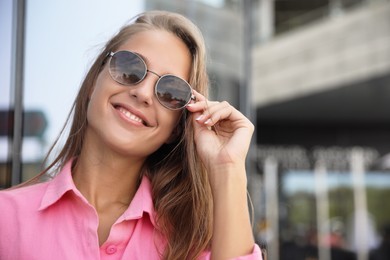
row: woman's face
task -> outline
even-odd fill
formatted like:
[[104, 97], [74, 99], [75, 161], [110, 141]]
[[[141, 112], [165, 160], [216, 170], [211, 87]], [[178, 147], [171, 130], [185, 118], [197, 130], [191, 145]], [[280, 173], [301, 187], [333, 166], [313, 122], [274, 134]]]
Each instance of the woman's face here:
[[[170, 142], [175, 136], [175, 130], [182, 110], [176, 111], [170, 110], [162, 106], [155, 97], [154, 90], [158, 77], [152, 73], [148, 73], [143, 81], [133, 86], [124, 86], [114, 81], [109, 74], [107, 62], [98, 77], [90, 99], [87, 113], [88, 127], [85, 141], [95, 149], [109, 149], [126, 156], [134, 156], [143, 159], [158, 149], [162, 144]], [[188, 81], [191, 67], [191, 56], [187, 47], [179, 38], [171, 33], [160, 30], [152, 30], [134, 34], [127, 42], [114, 51], [127, 50], [140, 54], [145, 59], [148, 69], [160, 75], [173, 74]]]

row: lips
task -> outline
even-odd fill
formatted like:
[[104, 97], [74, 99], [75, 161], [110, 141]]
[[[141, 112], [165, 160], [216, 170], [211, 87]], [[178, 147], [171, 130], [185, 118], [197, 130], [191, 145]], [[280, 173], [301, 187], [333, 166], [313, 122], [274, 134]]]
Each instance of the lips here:
[[132, 110], [124, 105], [119, 104], [115, 104], [114, 107], [117, 110], [128, 119], [131, 121], [132, 121], [143, 124], [145, 126], [150, 126], [150, 125], [142, 114], [138, 112]]

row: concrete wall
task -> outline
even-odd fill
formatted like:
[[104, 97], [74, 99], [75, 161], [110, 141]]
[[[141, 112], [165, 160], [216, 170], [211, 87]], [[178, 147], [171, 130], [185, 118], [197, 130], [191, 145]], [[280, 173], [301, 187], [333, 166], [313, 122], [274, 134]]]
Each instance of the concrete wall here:
[[376, 1], [358, 7], [346, 13], [311, 24], [306, 27], [291, 32], [275, 38], [265, 44], [255, 47], [253, 53], [253, 65], [252, 78], [254, 93], [252, 101], [257, 107], [313, 93], [330, 89], [390, 73], [390, 1]]

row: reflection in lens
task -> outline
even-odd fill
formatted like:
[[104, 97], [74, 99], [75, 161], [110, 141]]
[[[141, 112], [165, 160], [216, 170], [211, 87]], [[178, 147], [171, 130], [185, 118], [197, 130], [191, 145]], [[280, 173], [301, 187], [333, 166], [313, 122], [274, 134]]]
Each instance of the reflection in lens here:
[[110, 73], [114, 80], [121, 84], [127, 85], [131, 85], [139, 83], [144, 77], [146, 73], [146, 66], [142, 59], [135, 54], [131, 52], [127, 51], [119, 51], [114, 54], [111, 59], [110, 64]]
[[157, 83], [156, 94], [159, 101], [162, 105], [170, 109], [178, 109], [182, 108], [187, 105], [190, 100], [191, 96], [191, 89], [188, 83], [182, 79], [172, 75], [166, 75], [161, 77]]

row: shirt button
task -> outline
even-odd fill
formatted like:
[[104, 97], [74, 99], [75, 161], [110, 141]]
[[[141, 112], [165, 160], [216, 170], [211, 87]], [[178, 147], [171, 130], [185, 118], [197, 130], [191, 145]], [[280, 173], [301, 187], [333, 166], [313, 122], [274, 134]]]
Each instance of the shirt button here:
[[109, 254], [113, 254], [117, 252], [117, 247], [113, 245], [111, 245], [106, 248], [106, 253]]

